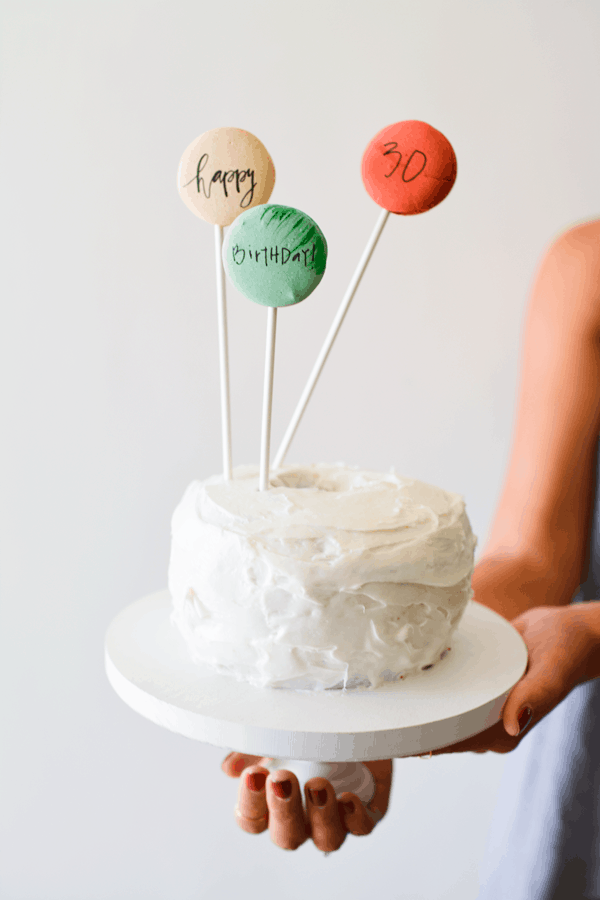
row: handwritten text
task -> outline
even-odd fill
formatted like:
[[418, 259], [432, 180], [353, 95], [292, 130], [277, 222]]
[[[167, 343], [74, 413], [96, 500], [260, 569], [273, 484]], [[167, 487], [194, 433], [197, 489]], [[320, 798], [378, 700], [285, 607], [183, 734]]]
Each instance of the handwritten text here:
[[[423, 172], [427, 162], [427, 157], [421, 150], [414, 150], [409, 157], [402, 170], [402, 180], [406, 183], [413, 181]], [[395, 173], [402, 161], [403, 154], [397, 150], [398, 143], [394, 141], [390, 141], [383, 146], [391, 148], [383, 152], [383, 156], [396, 155], [398, 158], [391, 172], [384, 175], [388, 178]], [[414, 160], [414, 164], [411, 169], [410, 177], [407, 177], [412, 161]]]
[[281, 264], [285, 265], [289, 262], [299, 262], [307, 268], [311, 268], [315, 262], [316, 246], [314, 242], [309, 249], [301, 249], [296, 252], [284, 247], [264, 247], [258, 250], [246, 249], [236, 244], [232, 248], [232, 260], [237, 265], [242, 265], [247, 259], [256, 263], [263, 262], [265, 266]]
[[[228, 184], [231, 192], [236, 191], [238, 195], [245, 191], [240, 201], [240, 207], [245, 209], [251, 205], [256, 187], [255, 170], [251, 169], [237, 169], [225, 170], [217, 169], [209, 178], [207, 172], [205, 179], [204, 171], [209, 162], [209, 154], [205, 153], [199, 159], [195, 176], [184, 187], [195, 182], [198, 194], [203, 194], [205, 198], [210, 199], [213, 185], [221, 183], [225, 197], [229, 198]], [[246, 180], [250, 181], [250, 187], [246, 190]]]

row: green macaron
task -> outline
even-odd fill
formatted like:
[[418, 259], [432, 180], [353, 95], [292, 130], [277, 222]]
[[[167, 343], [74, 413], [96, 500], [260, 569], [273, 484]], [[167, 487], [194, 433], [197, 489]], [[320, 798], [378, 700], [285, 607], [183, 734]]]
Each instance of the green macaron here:
[[255, 207], [239, 215], [229, 230], [223, 249], [223, 259], [226, 271], [234, 285], [243, 295], [262, 306], [277, 307], [293, 305], [307, 298], [321, 281], [326, 268], [327, 244], [323, 233], [312, 218], [295, 208], [272, 204]]

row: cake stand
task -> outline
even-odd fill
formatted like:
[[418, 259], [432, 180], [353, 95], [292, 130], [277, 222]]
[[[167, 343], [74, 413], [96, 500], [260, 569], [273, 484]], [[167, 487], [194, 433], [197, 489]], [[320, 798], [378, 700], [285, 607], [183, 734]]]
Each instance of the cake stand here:
[[471, 600], [451, 641], [452, 650], [431, 669], [374, 690], [293, 691], [284, 689], [258, 688], [191, 662], [182, 637], [170, 621], [171, 605], [168, 591], [162, 591], [134, 602], [117, 615], [106, 632], [105, 661], [108, 679], [119, 697], [139, 714], [174, 732], [221, 747], [270, 758], [269, 768], [290, 768], [302, 783], [317, 774], [329, 779], [338, 795], [345, 790], [355, 792], [365, 804], [371, 798], [374, 787], [371, 774], [361, 761], [417, 755], [455, 743], [487, 729], [499, 720], [503, 703], [527, 667], [527, 649], [520, 635], [502, 616]]

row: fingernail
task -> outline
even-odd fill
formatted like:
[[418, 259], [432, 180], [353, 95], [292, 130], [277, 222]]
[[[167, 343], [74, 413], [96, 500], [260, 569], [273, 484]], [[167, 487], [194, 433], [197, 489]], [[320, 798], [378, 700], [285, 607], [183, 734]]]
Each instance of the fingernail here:
[[282, 781], [273, 781], [272, 784], [273, 790], [276, 796], [281, 799], [287, 800], [291, 796], [292, 790], [292, 785], [290, 779], [286, 779]]
[[344, 810], [346, 814], [351, 815], [355, 812], [355, 805], [353, 801], [343, 801], [342, 805]]
[[244, 757], [240, 757], [233, 765], [233, 770], [236, 774], [240, 774], [246, 766], [246, 762]]
[[520, 712], [518, 716], [519, 731], [517, 735], [521, 735], [530, 723], [532, 718], [533, 713], [530, 707], [524, 707]]
[[249, 789], [254, 792], [260, 792], [264, 788], [266, 780], [266, 775], [263, 773], [257, 772], [255, 773], [249, 773], [246, 779], [246, 783]]
[[309, 797], [312, 804], [322, 809], [326, 804], [327, 800], [327, 793], [326, 789], [315, 790], [313, 789], [308, 789]]

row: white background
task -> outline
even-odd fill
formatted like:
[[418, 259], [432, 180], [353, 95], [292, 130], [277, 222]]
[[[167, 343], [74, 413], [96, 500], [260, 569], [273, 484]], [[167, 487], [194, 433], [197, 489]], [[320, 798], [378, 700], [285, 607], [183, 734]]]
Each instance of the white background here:
[[[3, 229], [1, 361], [2, 369], [2, 770], [0, 895], [8, 900], [255, 898], [395, 897], [404, 900], [472, 900], [503, 759], [471, 755], [397, 763], [390, 814], [371, 838], [349, 839], [339, 853], [325, 858], [309, 844], [292, 854], [236, 830], [232, 814], [236, 786], [218, 771], [223, 751], [178, 737], [136, 716], [112, 692], [103, 673], [103, 634], [118, 609], [166, 585], [170, 515], [189, 481], [220, 470], [220, 438], [212, 229], [185, 209], [174, 186], [179, 156], [197, 134], [221, 124], [247, 128], [265, 143], [278, 169], [273, 201], [297, 206], [317, 219], [329, 242], [329, 265], [321, 287], [306, 303], [280, 313], [272, 440], [279, 440], [378, 212], [360, 183], [360, 158], [367, 143], [384, 125], [406, 118], [426, 119], [447, 135], [457, 152], [459, 176], [447, 201], [424, 216], [390, 219], [290, 453], [290, 461], [337, 461], [399, 471], [463, 493], [482, 546], [497, 499], [509, 448], [517, 381], [522, 317], [535, 268], [544, 248], [563, 228], [600, 211], [600, 5], [596, 2], [370, 1], [120, 2], [2, 3], [2, 129], [0, 163]], [[229, 290], [234, 463], [258, 461], [260, 400], [266, 312]]]

